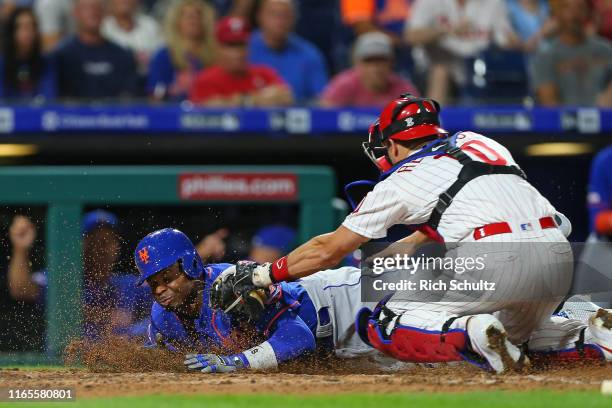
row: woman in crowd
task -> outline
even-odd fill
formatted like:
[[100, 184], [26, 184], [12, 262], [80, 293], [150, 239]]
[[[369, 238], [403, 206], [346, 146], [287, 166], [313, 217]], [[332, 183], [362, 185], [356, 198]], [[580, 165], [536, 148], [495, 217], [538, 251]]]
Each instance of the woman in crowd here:
[[215, 50], [214, 30], [215, 24], [215, 14], [212, 8], [204, 2], [197, 0], [180, 0], [170, 9], [166, 19], [165, 33], [167, 45], [155, 54], [150, 64], [147, 86], [148, 93], [156, 100], [181, 100], [185, 99], [197, 74], [202, 68], [211, 64]]
[[41, 38], [36, 18], [30, 8], [18, 7], [13, 10], [6, 21], [3, 32], [3, 48], [0, 60], [0, 98], [7, 99], [25, 99], [40, 98], [51, 99], [56, 96], [57, 90], [54, 65], [49, 57], [42, 55], [41, 46]]

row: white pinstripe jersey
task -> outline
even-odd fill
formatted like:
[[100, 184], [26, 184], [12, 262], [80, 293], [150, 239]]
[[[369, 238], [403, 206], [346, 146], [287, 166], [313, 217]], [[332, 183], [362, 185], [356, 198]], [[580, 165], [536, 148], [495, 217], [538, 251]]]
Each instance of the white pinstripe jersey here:
[[[438, 155], [425, 157], [405, 163], [387, 178], [377, 184], [373, 190], [367, 194], [355, 211], [346, 218], [342, 225], [354, 232], [372, 239], [382, 238], [386, 236], [388, 227], [398, 224], [412, 225], [425, 223], [429, 218], [438, 198], [457, 178], [462, 166], [458, 161], [447, 155]], [[516, 175], [502, 174], [480, 176], [472, 180], [460, 190], [441, 218], [438, 230], [446, 242], [459, 242], [469, 237], [476, 228], [495, 222], [521, 222], [537, 220], [542, 217], [555, 215], [555, 209], [538, 191], [525, 180]], [[517, 165], [508, 150], [496, 141], [474, 132], [461, 132], [457, 137], [457, 145], [473, 159], [499, 165]]]

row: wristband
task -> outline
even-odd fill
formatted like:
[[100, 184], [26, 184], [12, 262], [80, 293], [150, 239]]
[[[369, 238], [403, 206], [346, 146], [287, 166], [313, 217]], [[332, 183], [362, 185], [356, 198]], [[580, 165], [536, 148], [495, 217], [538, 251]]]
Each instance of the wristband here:
[[288, 270], [287, 257], [285, 256], [272, 263], [270, 271], [270, 277], [273, 283], [276, 283], [284, 281], [289, 281], [290, 279]]
[[250, 363], [248, 359], [244, 353], [240, 353], [235, 355], [229, 356], [229, 360], [239, 369], [242, 368], [248, 368], [250, 367]]
[[270, 369], [277, 368], [278, 364], [277, 358], [273, 348], [271, 344], [267, 341], [259, 345], [243, 352], [241, 355], [243, 355], [247, 361], [249, 367], [257, 370]]

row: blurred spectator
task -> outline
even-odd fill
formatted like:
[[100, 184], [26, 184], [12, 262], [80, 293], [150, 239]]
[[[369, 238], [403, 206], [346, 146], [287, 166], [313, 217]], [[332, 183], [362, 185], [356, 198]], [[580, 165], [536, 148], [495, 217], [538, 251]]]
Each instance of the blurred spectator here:
[[[296, 0], [296, 22], [294, 30], [298, 35], [317, 47], [317, 49], [323, 54], [329, 72], [336, 72], [347, 66], [348, 60], [348, 46], [352, 41], [348, 42], [344, 40], [349, 30], [341, 22], [341, 18], [339, 10], [339, 0]], [[320, 29], [324, 27], [327, 29]]]
[[190, 95], [190, 101], [212, 107], [237, 106], [281, 106], [290, 105], [293, 101], [291, 90], [278, 74], [272, 68], [262, 65], [253, 65], [248, 63], [248, 49], [247, 45], [250, 33], [245, 20], [239, 17], [225, 17], [218, 22], [216, 29], [216, 35], [219, 46], [218, 56], [216, 65], [203, 71], [198, 77]]
[[607, 41], [594, 35], [588, 35], [586, 25], [589, 11], [585, 0], [563, 0], [559, 8], [555, 12], [555, 17], [558, 21], [558, 33], [550, 42], [542, 45], [536, 54], [534, 62], [533, 79], [537, 97], [539, 103], [546, 106], [565, 105], [575, 105], [592, 106], [598, 104], [604, 106], [612, 106], [612, 45]]
[[[202, 2], [204, 1], [213, 6], [217, 16], [226, 16], [226, 15], [243, 17], [250, 22], [252, 21], [257, 0], [198, 0]], [[163, 21], [169, 10], [174, 4], [181, 0], [145, 0], [144, 3], [149, 5], [147, 8], [158, 21]]]
[[138, 80], [135, 61], [130, 52], [107, 40], [102, 36], [101, 26], [104, 15], [104, 0], [75, 0], [73, 13], [77, 26], [77, 34], [59, 47], [56, 53], [58, 67], [60, 96], [70, 98], [90, 98], [94, 99], [136, 96], [138, 92]]
[[574, 275], [572, 289], [572, 293], [582, 293], [588, 296], [589, 300], [601, 307], [609, 309], [612, 305], [612, 292], [608, 283], [612, 277], [612, 224], [612, 144], [595, 154], [591, 166], [588, 187], [587, 204], [589, 212], [590, 234], [581, 252]]
[[599, 35], [611, 41], [612, 41], [612, 0], [594, 0], [595, 27], [598, 34]]
[[591, 231], [601, 238], [612, 238], [612, 146], [608, 146], [597, 154], [592, 163], [590, 175], [588, 198], [587, 197], [590, 219]]
[[403, 34], [405, 27], [405, 23], [411, 13], [411, 8], [414, 0], [340, 0], [340, 8], [343, 23], [351, 28], [355, 35], [357, 36], [370, 31], [382, 31], [389, 35], [393, 42], [395, 50], [395, 65], [403, 75], [409, 76], [413, 69], [413, 63], [409, 47], [406, 46], [403, 40]]
[[320, 104], [325, 107], [362, 106], [382, 107], [390, 100], [403, 93], [419, 94], [413, 84], [396, 74], [392, 71], [394, 55], [391, 39], [387, 34], [380, 32], [370, 32], [361, 35], [357, 40], [354, 49], [354, 67], [338, 74], [334, 77], [321, 96]]
[[528, 52], [535, 51], [540, 41], [549, 37], [556, 31], [557, 26], [556, 21], [550, 17], [548, 3], [546, 0], [506, 0], [511, 23], [521, 43], [521, 48]]
[[283, 225], [270, 225], [264, 227], [257, 231], [252, 240], [252, 245], [249, 256], [250, 260], [261, 264], [269, 262], [274, 262], [294, 248], [296, 243], [296, 234], [294, 229]]
[[20, 7], [31, 7], [33, 0], [0, 0], [0, 22], [3, 22], [7, 20], [8, 16], [12, 13], [15, 8]]
[[139, 12], [140, 0], [109, 0], [109, 15], [103, 20], [102, 29], [103, 35], [108, 39], [121, 46], [130, 50], [135, 54], [138, 64], [139, 72], [144, 75], [148, 70], [148, 66], [152, 53], [162, 46], [163, 40], [161, 30], [156, 20]]
[[406, 19], [409, 18], [410, 10], [413, 0], [341, 0], [340, 2], [342, 19], [343, 23], [353, 28], [356, 34], [358, 35], [371, 31], [383, 31], [390, 35], [395, 42], [400, 42]]
[[226, 245], [225, 240], [229, 235], [229, 230], [226, 228], [222, 228], [206, 236], [196, 245], [196, 249], [199, 255], [205, 263], [210, 262], [218, 262], [222, 260], [226, 252]]
[[36, 14], [40, 23], [40, 29], [42, 34], [43, 46], [43, 51], [51, 51], [66, 37], [75, 32], [75, 25], [72, 13], [73, 4], [77, 0], [34, 0]]
[[51, 60], [41, 53], [41, 40], [36, 19], [31, 9], [18, 7], [9, 16], [4, 26], [2, 57], [0, 61], [0, 75], [2, 79], [0, 86], [0, 98], [17, 99], [40, 97], [50, 99], [56, 97], [56, 80], [54, 66]]
[[250, 24], [254, 23], [255, 9], [259, 0], [211, 0], [219, 16], [235, 16], [244, 18]]
[[[126, 332], [136, 319], [145, 313], [152, 302], [149, 292], [146, 288], [137, 288], [135, 284], [137, 280], [137, 276], [116, 274], [115, 268], [120, 254], [120, 240], [117, 230], [119, 221], [114, 214], [101, 210], [97, 210], [85, 214], [82, 221], [83, 243], [83, 281], [84, 328], [87, 337], [96, 337], [108, 329], [117, 333]], [[18, 301], [45, 303], [47, 284], [47, 270], [32, 273], [29, 252], [36, 239], [36, 227], [28, 218], [17, 215], [10, 226], [9, 233], [12, 249], [8, 271], [8, 284], [10, 296]]]
[[322, 91], [328, 80], [327, 71], [322, 54], [310, 43], [293, 33], [296, 12], [293, 0], [263, 0], [257, 15], [260, 30], [253, 33], [250, 40], [250, 62], [274, 67], [291, 88], [295, 99], [300, 102], [305, 102], [313, 99]]
[[415, 54], [415, 62], [422, 72], [427, 72], [427, 96], [435, 99], [444, 104], [449, 97], [452, 84], [463, 86], [467, 82], [464, 58], [474, 57], [493, 44], [503, 47], [517, 46], [517, 39], [509, 22], [506, 5], [503, 0], [416, 0], [411, 9], [411, 16], [407, 22], [406, 39], [412, 46], [421, 46]]
[[147, 83], [147, 93], [156, 99], [184, 100], [193, 86], [197, 73], [212, 62], [216, 48], [214, 34], [215, 15], [213, 9], [205, 3], [198, 0], [182, 0], [175, 3], [168, 13], [165, 24], [165, 33], [167, 46], [156, 53], [151, 61]]

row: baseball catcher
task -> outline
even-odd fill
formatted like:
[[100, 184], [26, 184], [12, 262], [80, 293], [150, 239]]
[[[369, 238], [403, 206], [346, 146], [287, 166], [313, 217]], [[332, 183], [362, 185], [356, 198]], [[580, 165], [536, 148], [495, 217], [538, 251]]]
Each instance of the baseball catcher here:
[[449, 249], [447, 256], [451, 258], [480, 256], [485, 259], [482, 277], [504, 290], [496, 293], [486, 292], [475, 298], [455, 293], [434, 302], [437, 294], [425, 289], [412, 299], [399, 292], [360, 319], [362, 330], [372, 346], [397, 359], [408, 361], [456, 361], [470, 359], [474, 355], [484, 359], [487, 367], [499, 372], [521, 368], [528, 362], [519, 345], [527, 345], [531, 350], [544, 351], [564, 350], [561, 357], [570, 359], [588, 357], [612, 360], [612, 312], [602, 309], [593, 315], [588, 328], [573, 326], [551, 319], [551, 315], [569, 289], [573, 272], [573, 254], [570, 246], [554, 219], [557, 210], [526, 179], [525, 175], [506, 148], [488, 137], [467, 130], [451, 135], [440, 126], [440, 105], [435, 101], [404, 94], [386, 106], [370, 130], [368, 141], [363, 144], [365, 152], [381, 172], [379, 181], [337, 230], [314, 238], [273, 263], [227, 271], [219, 278], [228, 289], [247, 299], [251, 292], [278, 282], [291, 281], [336, 265], [347, 255], [369, 240], [384, 238], [392, 225], [418, 225], [418, 230], [402, 242], [417, 245], [432, 241], [444, 243]]

